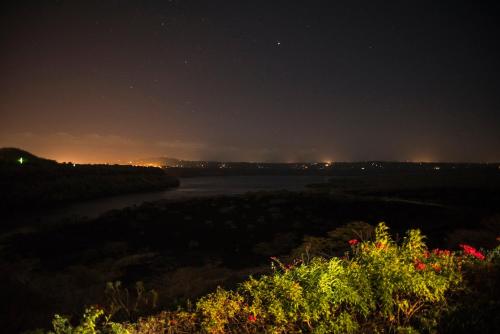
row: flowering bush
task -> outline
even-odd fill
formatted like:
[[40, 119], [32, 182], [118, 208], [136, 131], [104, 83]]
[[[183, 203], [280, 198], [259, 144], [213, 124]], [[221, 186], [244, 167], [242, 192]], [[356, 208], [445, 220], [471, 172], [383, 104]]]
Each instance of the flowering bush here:
[[[272, 258], [274, 273], [257, 278], [251, 278], [241, 284], [236, 291], [228, 291], [220, 288], [199, 300], [194, 310], [185, 311], [163, 312], [156, 316], [139, 320], [137, 324], [107, 324], [107, 333], [176, 333], [180, 332], [233, 333], [305, 333], [343, 333], [368, 332], [381, 333], [392, 332], [396, 333], [441, 330], [439, 321], [442, 316], [451, 313], [447, 297], [460, 295], [465, 283], [463, 275], [467, 268], [479, 265], [491, 273], [491, 266], [498, 264], [499, 247], [485, 255], [469, 245], [460, 245], [464, 253], [437, 249], [429, 251], [419, 230], [410, 230], [400, 245], [394, 242], [390, 236], [386, 225], [382, 223], [376, 228], [374, 240], [361, 241], [354, 239], [347, 242], [351, 247], [351, 253], [342, 258], [335, 257], [328, 259], [317, 257], [308, 262], [297, 261], [288, 266], [283, 264], [276, 258]], [[58, 316], [58, 328], [69, 329], [68, 321]], [[463, 312], [461, 307], [451, 307], [453, 312]], [[69, 331], [59, 331], [55, 333], [77, 333]], [[452, 329], [453, 321], [447, 321]]]
[[[251, 331], [260, 332], [264, 331], [271, 332], [311, 331], [317, 333], [346, 333], [359, 331], [371, 325], [373, 331], [386, 328], [399, 329], [419, 323], [420, 318], [431, 309], [435, 310], [444, 305], [446, 292], [457, 287], [461, 281], [458, 263], [451, 252], [428, 251], [419, 230], [409, 231], [403, 243], [399, 246], [390, 238], [387, 227], [381, 223], [376, 230], [375, 240], [360, 242], [355, 238], [348, 242], [353, 248], [353, 255], [344, 259], [334, 258], [328, 259], [316, 258], [308, 263], [301, 263], [291, 268], [274, 259], [277, 265], [273, 274], [257, 278], [251, 278], [242, 284], [236, 294], [231, 297], [240, 306], [239, 310], [227, 307], [226, 295], [221, 295], [220, 291], [206, 297], [198, 305], [198, 309], [203, 315], [211, 312], [213, 323], [206, 323], [205, 330], [209, 332], [222, 332], [224, 327], [228, 330], [227, 324], [241, 322], [246, 317], [246, 328]], [[209, 312], [207, 300], [213, 300]], [[228, 314], [233, 315], [233, 322], [227, 318]]]

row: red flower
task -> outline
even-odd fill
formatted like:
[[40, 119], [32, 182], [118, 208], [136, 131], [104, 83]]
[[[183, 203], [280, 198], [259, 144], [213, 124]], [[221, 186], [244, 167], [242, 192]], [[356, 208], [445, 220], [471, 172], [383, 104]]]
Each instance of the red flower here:
[[251, 322], [255, 322], [256, 320], [256, 316], [252, 314], [251, 313], [248, 317], [248, 321]]
[[480, 260], [484, 260], [485, 258], [485, 256], [480, 252], [473, 247], [465, 244], [460, 244], [459, 246], [463, 249], [464, 253], [472, 256]]
[[424, 270], [426, 266], [425, 264], [420, 262], [420, 263], [417, 264], [416, 267], [417, 270]]
[[426, 267], [426, 265], [419, 260], [417, 258], [414, 263], [415, 269], [420, 271], [425, 269]]
[[452, 253], [448, 250], [433, 249], [433, 254], [439, 257], [449, 257], [451, 254]]
[[423, 254], [424, 258], [426, 258], [426, 259], [430, 257], [430, 255], [429, 251], [425, 251]]
[[349, 245], [353, 246], [359, 243], [360, 242], [356, 239], [352, 239], [348, 241]]

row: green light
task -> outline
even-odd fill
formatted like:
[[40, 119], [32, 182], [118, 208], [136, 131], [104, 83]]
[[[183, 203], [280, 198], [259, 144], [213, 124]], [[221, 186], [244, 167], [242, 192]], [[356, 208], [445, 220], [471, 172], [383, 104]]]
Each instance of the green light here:
[[23, 164], [23, 157], [20, 157], [18, 160], [19, 163], [22, 164]]

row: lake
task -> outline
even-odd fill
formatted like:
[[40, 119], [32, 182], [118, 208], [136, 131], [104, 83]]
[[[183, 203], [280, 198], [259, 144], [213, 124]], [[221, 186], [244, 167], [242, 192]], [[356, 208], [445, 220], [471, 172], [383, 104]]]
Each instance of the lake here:
[[264, 176], [220, 176], [202, 177], [180, 178], [181, 183], [178, 188], [152, 192], [131, 194], [109, 197], [72, 204], [60, 209], [54, 210], [47, 214], [45, 218], [49, 218], [49, 220], [58, 220], [69, 217], [83, 217], [94, 218], [110, 210], [123, 208], [140, 204], [144, 202], [166, 199], [176, 200], [210, 196], [229, 195], [235, 195], [258, 191], [276, 191], [280, 190], [297, 191], [304, 190], [308, 184], [327, 182], [330, 177], [326, 176]]

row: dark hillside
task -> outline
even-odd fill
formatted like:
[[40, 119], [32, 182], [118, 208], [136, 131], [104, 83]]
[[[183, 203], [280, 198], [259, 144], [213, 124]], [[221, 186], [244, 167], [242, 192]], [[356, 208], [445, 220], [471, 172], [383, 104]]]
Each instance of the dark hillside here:
[[21, 210], [29, 210], [54, 207], [58, 205], [65, 204], [72, 202], [108, 196], [134, 192], [159, 190], [179, 186], [179, 179], [167, 175], [160, 168], [146, 167], [139, 167], [116, 165], [85, 165], [63, 164], [50, 160], [39, 158], [28, 152], [19, 149], [5, 148], [0, 150], [0, 206], [7, 214]]
[[48, 166], [52, 166], [57, 164], [57, 162], [53, 160], [46, 159], [38, 157], [31, 153], [21, 149], [15, 148], [0, 148], [0, 166], [11, 165], [25, 165]]

